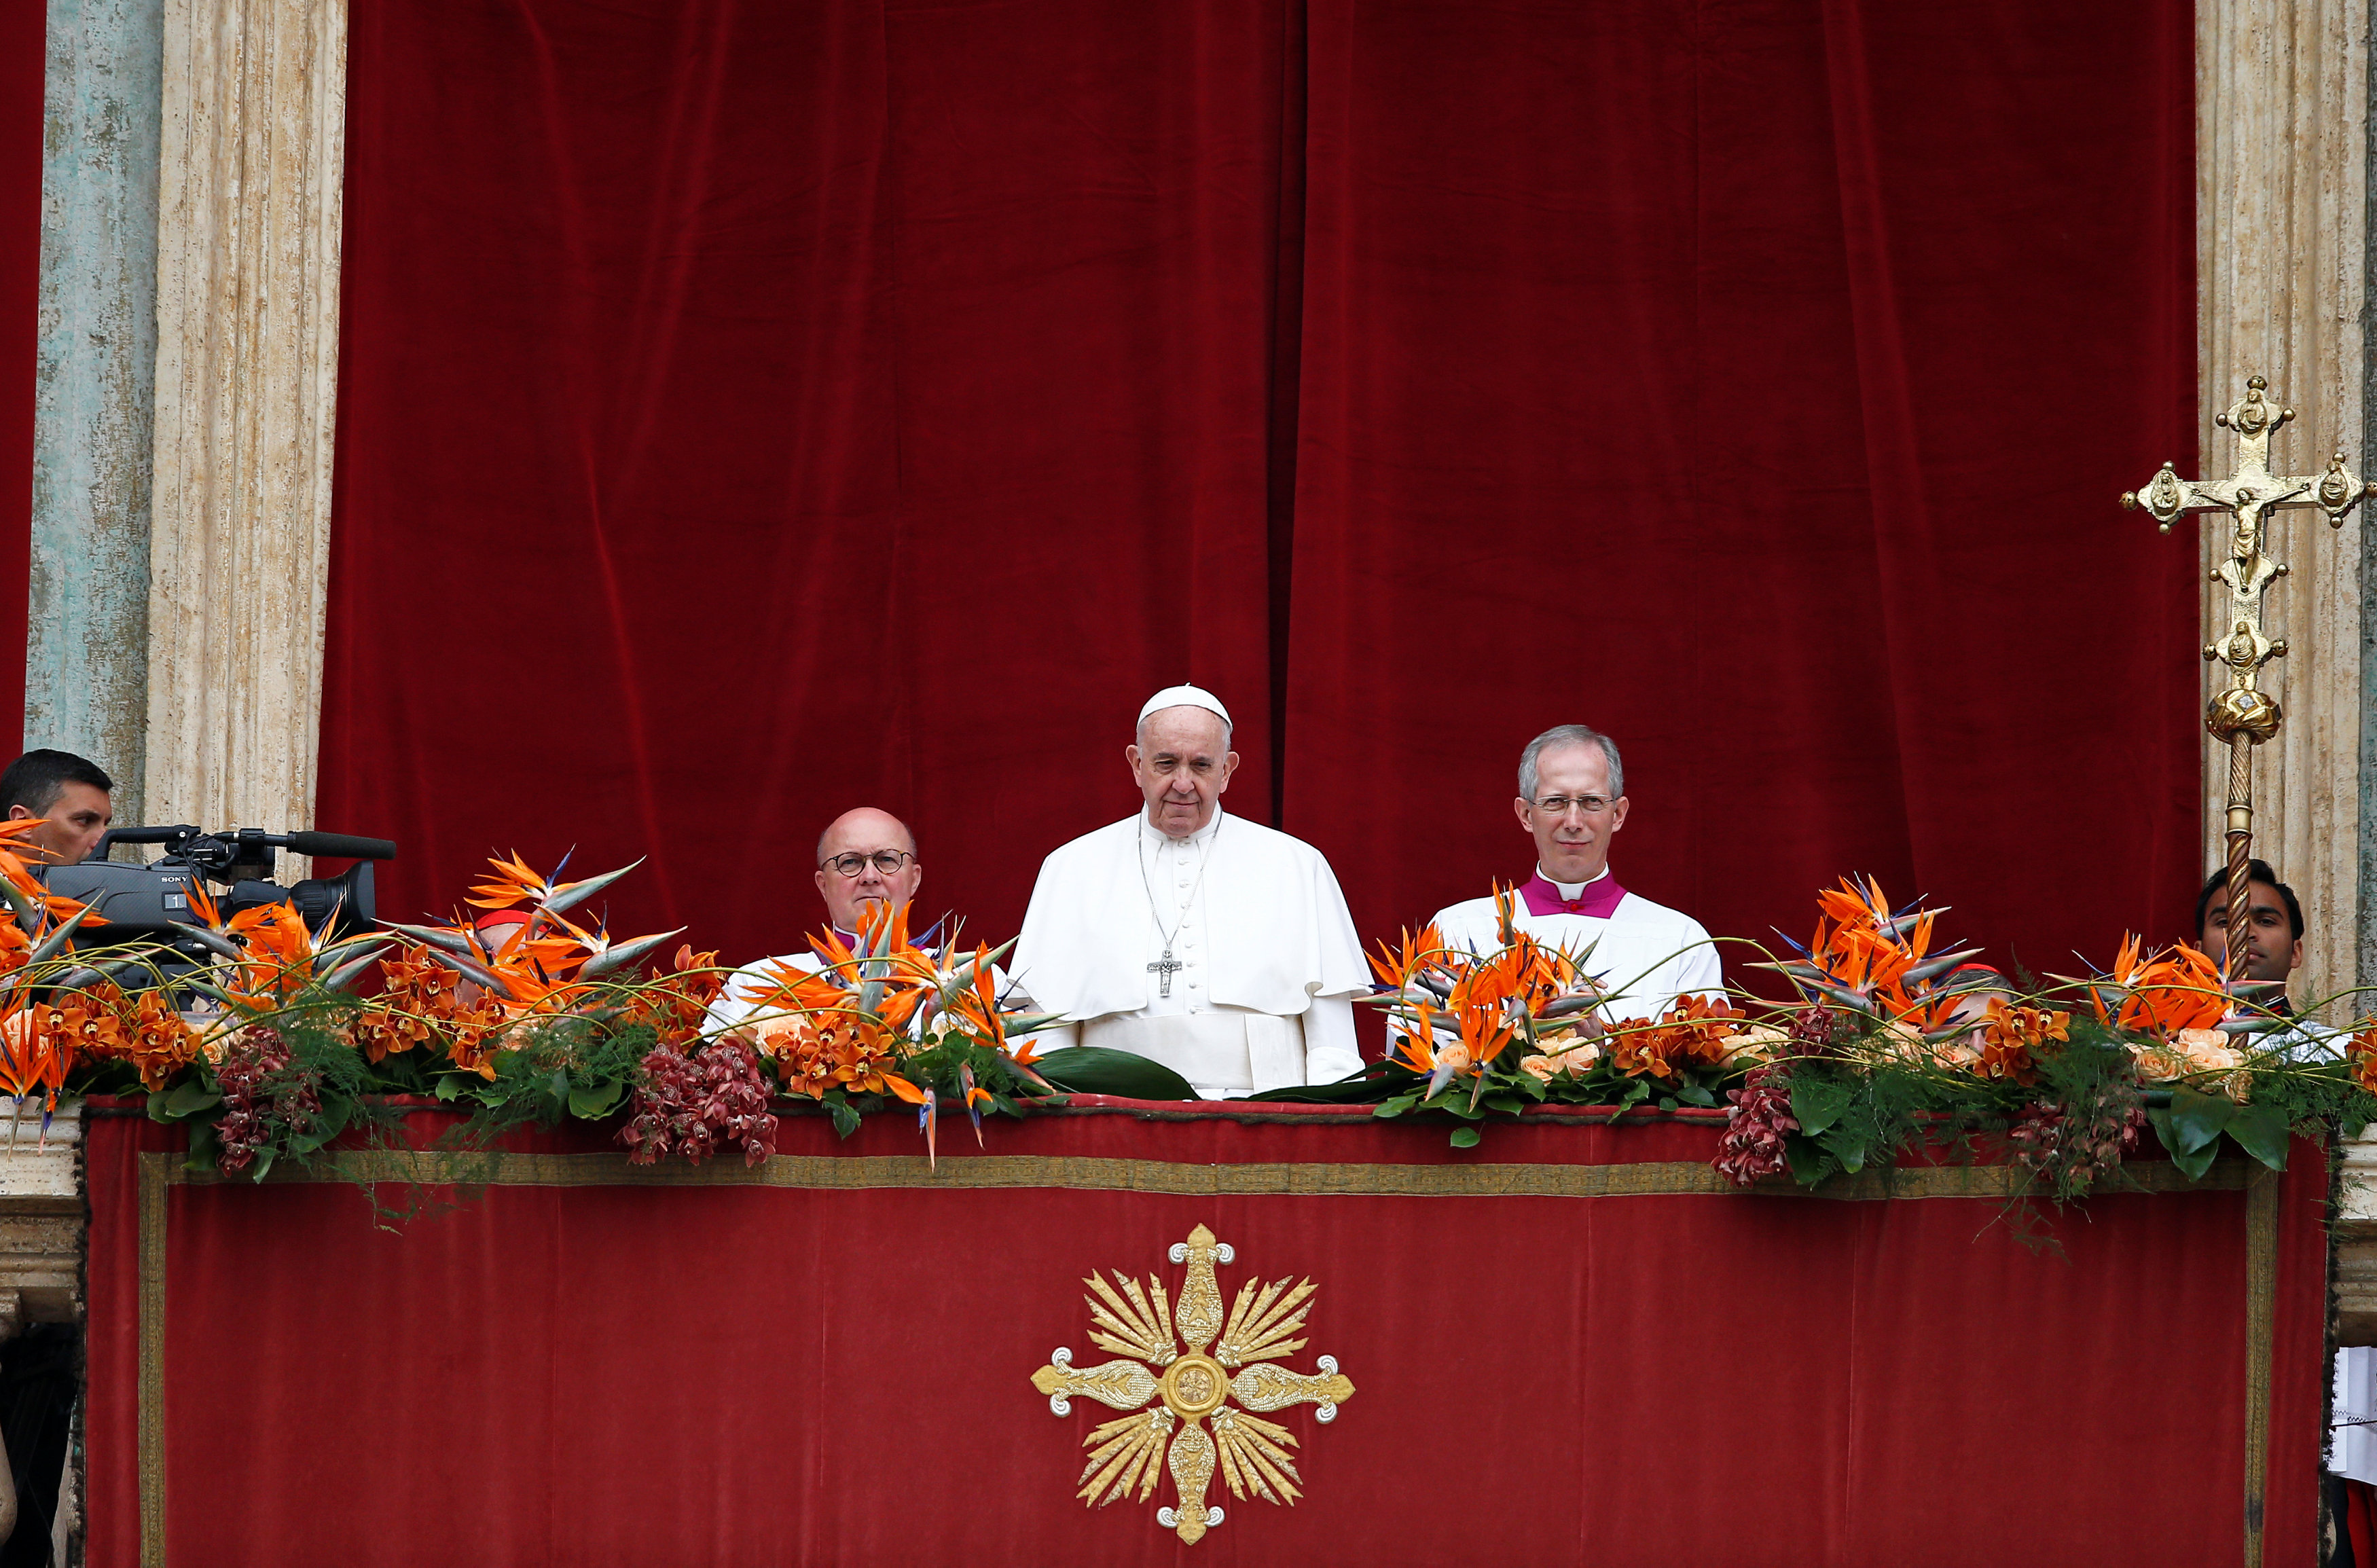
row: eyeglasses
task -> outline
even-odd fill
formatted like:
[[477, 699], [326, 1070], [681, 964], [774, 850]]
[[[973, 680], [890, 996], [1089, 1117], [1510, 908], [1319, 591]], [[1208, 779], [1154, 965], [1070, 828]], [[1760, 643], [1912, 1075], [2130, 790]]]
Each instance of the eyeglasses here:
[[871, 854], [849, 853], [820, 861], [820, 868], [830, 867], [845, 878], [855, 878], [861, 875], [870, 863], [882, 875], [887, 877], [896, 874], [906, 862], [914, 857], [907, 852], [886, 850]]
[[1536, 809], [1554, 817], [1564, 816], [1572, 807], [1589, 817], [1599, 815], [1611, 808], [1613, 801], [1607, 797], [1591, 795], [1571, 797], [1561, 796], [1546, 796], [1532, 803]]

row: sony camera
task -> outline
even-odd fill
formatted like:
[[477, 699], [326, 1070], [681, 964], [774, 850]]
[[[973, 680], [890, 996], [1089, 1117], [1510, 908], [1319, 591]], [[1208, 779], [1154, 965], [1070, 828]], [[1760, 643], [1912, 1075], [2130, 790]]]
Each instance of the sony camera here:
[[[222, 916], [275, 903], [289, 903], [317, 934], [331, 940], [370, 928], [375, 921], [373, 863], [395, 858], [396, 845], [388, 841], [316, 832], [274, 834], [249, 828], [214, 833], [185, 825], [112, 830], [88, 861], [36, 868], [51, 893], [95, 906], [105, 924], [85, 928], [75, 936], [78, 949], [135, 942], [187, 943], [173, 926], [194, 919], [191, 892], [201, 878], [224, 888], [213, 900]], [[354, 858], [357, 863], [339, 878], [303, 880], [285, 887], [273, 881], [276, 856], [283, 848], [300, 856]], [[162, 844], [164, 856], [146, 866], [108, 861], [108, 849], [115, 844]]]

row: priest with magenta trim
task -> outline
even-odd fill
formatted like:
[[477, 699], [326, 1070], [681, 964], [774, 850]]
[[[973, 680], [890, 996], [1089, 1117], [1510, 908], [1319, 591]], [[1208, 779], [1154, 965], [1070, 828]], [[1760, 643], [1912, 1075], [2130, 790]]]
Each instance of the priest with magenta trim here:
[[[1515, 809], [1519, 823], [1535, 840], [1537, 867], [1512, 901], [1513, 926], [1538, 940], [1575, 954], [1591, 948], [1583, 966], [1607, 994], [1602, 1011], [1611, 1020], [1657, 1017], [1681, 994], [1720, 995], [1723, 984], [1719, 955], [1705, 928], [1688, 916], [1630, 892], [1617, 882], [1607, 865], [1610, 841], [1626, 821], [1629, 808], [1618, 745], [1606, 735], [1579, 724], [1553, 727], [1528, 743], [1521, 758]], [[1496, 900], [1489, 895], [1452, 905], [1435, 916], [1435, 926], [1448, 946], [1487, 955], [1502, 947]]]
[[1221, 810], [1218, 803], [1238, 764], [1227, 711], [1213, 694], [1190, 685], [1161, 690], [1143, 706], [1127, 759], [1145, 808], [1063, 845], [1045, 859], [1012, 960], [1016, 982], [1038, 1008], [1069, 1021], [1043, 1036], [1043, 1051], [1076, 1044], [1130, 1052], [1170, 1067], [1206, 1098], [1225, 1098], [1292, 1085], [1332, 1083], [1361, 1070], [1350, 999], [1370, 989], [1357, 936], [1336, 879], [1320, 852], [1294, 837]]

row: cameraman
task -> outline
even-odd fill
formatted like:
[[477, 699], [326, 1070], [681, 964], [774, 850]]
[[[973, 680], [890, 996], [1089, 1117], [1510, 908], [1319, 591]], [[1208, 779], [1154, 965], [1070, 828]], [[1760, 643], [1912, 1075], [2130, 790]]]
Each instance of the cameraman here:
[[24, 841], [38, 857], [58, 864], [78, 864], [90, 856], [112, 823], [112, 780], [102, 770], [82, 757], [54, 749], [35, 749], [23, 754], [0, 772], [0, 799], [8, 820], [44, 820]]

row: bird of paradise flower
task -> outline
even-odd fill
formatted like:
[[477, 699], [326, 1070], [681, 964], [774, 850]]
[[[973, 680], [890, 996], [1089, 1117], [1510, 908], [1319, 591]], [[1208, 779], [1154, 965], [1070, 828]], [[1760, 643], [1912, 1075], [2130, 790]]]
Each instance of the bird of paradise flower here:
[[1153, 1497], [1162, 1467], [1170, 1470], [1179, 1506], [1158, 1509], [1157, 1522], [1191, 1546], [1223, 1520], [1224, 1511], [1204, 1502], [1217, 1466], [1234, 1496], [1292, 1505], [1302, 1496], [1288, 1429], [1254, 1414], [1310, 1402], [1318, 1422], [1328, 1423], [1356, 1390], [1331, 1356], [1317, 1358], [1318, 1374], [1299, 1373], [1276, 1364], [1300, 1349], [1312, 1281], [1247, 1282], [1239, 1290], [1224, 1322], [1213, 1267], [1234, 1262], [1234, 1250], [1200, 1224], [1168, 1256], [1188, 1268], [1173, 1305], [1161, 1280], [1089, 1275], [1092, 1343], [1128, 1359], [1076, 1370], [1070, 1349], [1059, 1347], [1032, 1379], [1057, 1417], [1067, 1416], [1077, 1394], [1133, 1414], [1094, 1427], [1082, 1442], [1091, 1451], [1078, 1494], [1087, 1506], [1110, 1503], [1135, 1488], [1141, 1503]]

